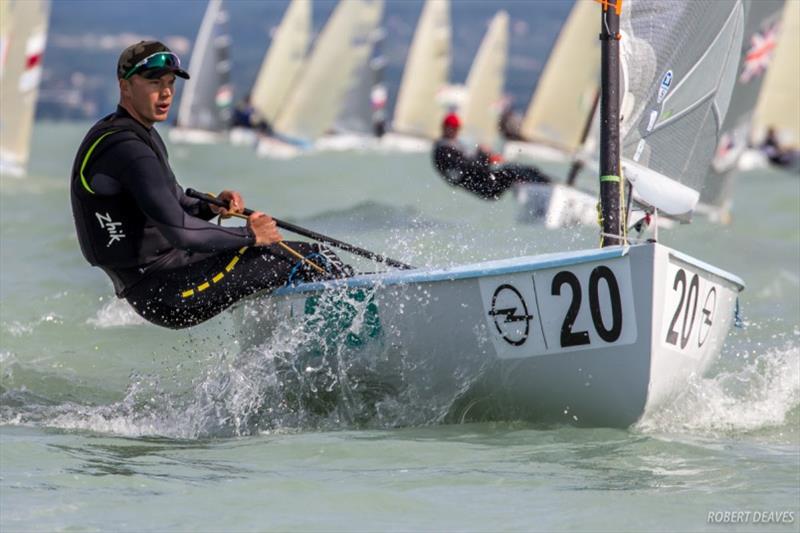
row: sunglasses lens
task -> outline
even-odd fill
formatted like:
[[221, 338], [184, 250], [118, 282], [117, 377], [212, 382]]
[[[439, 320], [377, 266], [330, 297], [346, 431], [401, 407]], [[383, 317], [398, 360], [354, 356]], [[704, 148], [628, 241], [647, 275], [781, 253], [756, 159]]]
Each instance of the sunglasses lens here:
[[140, 73], [146, 70], [168, 68], [180, 68], [180, 60], [176, 55], [170, 52], [159, 52], [148, 57], [142, 62], [136, 65], [125, 77], [126, 79], [136, 73]]

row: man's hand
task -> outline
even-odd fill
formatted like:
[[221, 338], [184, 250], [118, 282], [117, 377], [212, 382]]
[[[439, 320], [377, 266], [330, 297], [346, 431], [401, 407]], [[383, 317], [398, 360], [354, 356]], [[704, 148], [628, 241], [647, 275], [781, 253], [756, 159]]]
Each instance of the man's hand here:
[[271, 245], [283, 240], [277, 228], [276, 222], [269, 216], [260, 212], [255, 212], [248, 217], [247, 227], [255, 235], [256, 241], [255, 246], [266, 246]]
[[228, 204], [228, 208], [219, 207], [212, 204], [210, 205], [211, 211], [223, 218], [228, 218], [233, 214], [239, 214], [243, 213], [245, 206], [244, 202], [240, 194], [235, 191], [224, 190], [216, 197]]

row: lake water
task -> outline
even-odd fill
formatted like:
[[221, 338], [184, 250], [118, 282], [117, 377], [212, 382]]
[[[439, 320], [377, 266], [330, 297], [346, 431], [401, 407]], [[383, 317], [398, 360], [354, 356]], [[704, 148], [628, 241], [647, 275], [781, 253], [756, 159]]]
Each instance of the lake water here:
[[[408, 426], [412, 414], [397, 406], [392, 417], [356, 425], [346, 417], [288, 419], [237, 426], [236, 421], [258, 410], [269, 410], [275, 387], [269, 348], [260, 353], [264, 371], [247, 374], [260, 360], [240, 364], [240, 335], [229, 312], [189, 331], [167, 331], [145, 323], [115, 297], [104, 274], [86, 264], [79, 252], [69, 207], [68, 176], [74, 151], [89, 124], [39, 124], [35, 128], [32, 162], [28, 179], [0, 179], [0, 530], [372, 531], [429, 530], [490, 531], [583, 530], [606, 531], [797, 531], [800, 523], [800, 178], [768, 169], [738, 176], [733, 224], [718, 227], [702, 220], [659, 234], [662, 242], [740, 276], [748, 285], [741, 299], [746, 328], [732, 330], [722, 354], [707, 375], [689, 382], [683, 395], [627, 430], [544, 427], [519, 422], [443, 425], [433, 419]], [[248, 206], [415, 265], [445, 265], [597, 246], [596, 227], [553, 231], [517, 222], [517, 207], [511, 195], [489, 204], [450, 188], [433, 173], [427, 154], [319, 154], [288, 161], [260, 159], [243, 147], [171, 147], [172, 164], [183, 186], [212, 191], [233, 187], [243, 193]], [[564, 175], [566, 167], [548, 164], [548, 171]]]

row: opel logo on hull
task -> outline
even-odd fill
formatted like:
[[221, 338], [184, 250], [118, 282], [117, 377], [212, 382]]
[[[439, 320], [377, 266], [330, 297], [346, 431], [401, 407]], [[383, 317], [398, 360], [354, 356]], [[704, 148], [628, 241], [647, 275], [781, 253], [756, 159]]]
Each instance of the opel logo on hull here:
[[493, 317], [496, 329], [505, 341], [514, 346], [519, 346], [525, 343], [528, 337], [530, 329], [530, 321], [534, 318], [529, 313], [525, 302], [519, 291], [510, 284], [501, 284], [495, 291], [492, 298], [491, 309], [488, 314]]

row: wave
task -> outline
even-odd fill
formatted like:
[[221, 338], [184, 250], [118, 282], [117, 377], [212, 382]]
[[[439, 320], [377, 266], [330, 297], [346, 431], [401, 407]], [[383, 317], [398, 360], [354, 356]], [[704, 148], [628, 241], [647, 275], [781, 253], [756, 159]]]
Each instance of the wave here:
[[689, 382], [687, 390], [671, 404], [646, 415], [637, 425], [637, 429], [647, 432], [690, 433], [699, 435], [746, 434], [774, 431], [800, 434], [798, 411], [800, 404], [800, 348], [794, 340], [781, 347], [774, 348], [753, 357], [743, 354], [744, 364], [708, 377], [695, 377]]

